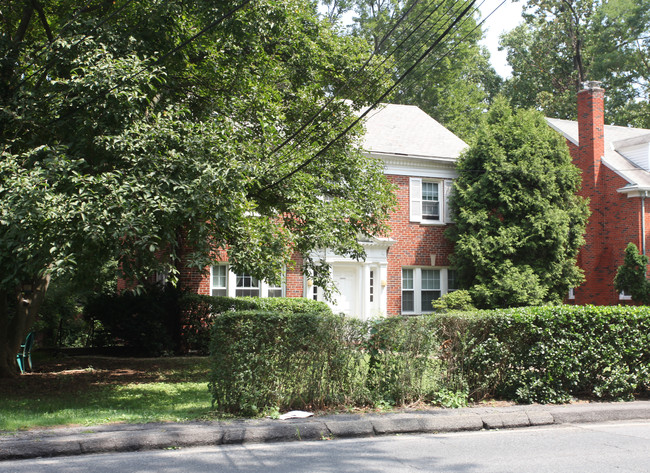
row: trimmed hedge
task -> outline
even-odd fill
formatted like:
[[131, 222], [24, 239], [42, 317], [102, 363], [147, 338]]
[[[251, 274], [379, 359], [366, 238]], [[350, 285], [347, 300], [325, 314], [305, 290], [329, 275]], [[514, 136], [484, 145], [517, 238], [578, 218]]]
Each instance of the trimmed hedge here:
[[629, 399], [636, 394], [646, 393], [650, 386], [650, 311], [645, 307], [548, 306], [505, 310], [462, 312], [414, 317], [395, 317], [364, 322], [329, 313], [313, 311], [279, 313], [261, 310], [225, 312], [213, 320], [210, 387], [217, 410], [249, 415], [271, 409], [316, 408], [349, 405], [405, 404], [416, 401], [426, 401], [449, 406], [462, 405], [470, 398], [498, 397], [523, 402], [564, 402], [577, 395], [611, 399]]
[[621, 400], [630, 399], [637, 393], [647, 391], [650, 385], [650, 310], [646, 307], [616, 306], [550, 306], [481, 312], [478, 316], [463, 316], [445, 320], [444, 325], [448, 327], [454, 325], [459, 336], [455, 337], [453, 350], [456, 363], [463, 363], [462, 373], [476, 396], [496, 396], [528, 403], [565, 402], [575, 396], [589, 396]]
[[331, 310], [328, 305], [323, 302], [304, 298], [278, 298], [232, 297], [200, 295], [192, 293], [184, 293], [180, 300], [181, 312], [181, 344], [184, 352], [192, 351], [201, 354], [208, 354], [209, 350], [212, 324], [216, 316], [231, 311], [238, 311], [255, 310], [282, 313], [318, 313], [331, 314]]

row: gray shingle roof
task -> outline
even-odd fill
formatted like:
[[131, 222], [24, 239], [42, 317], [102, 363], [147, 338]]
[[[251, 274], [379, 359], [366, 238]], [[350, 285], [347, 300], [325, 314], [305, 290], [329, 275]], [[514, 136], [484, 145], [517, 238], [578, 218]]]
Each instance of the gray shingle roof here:
[[466, 147], [466, 143], [427, 114], [416, 106], [389, 104], [382, 104], [376, 109], [371, 111], [365, 119], [366, 132], [362, 142], [362, 148], [367, 151], [379, 154], [403, 155], [436, 159], [455, 160]]
[[[604, 133], [605, 137], [605, 151], [603, 159], [604, 164], [619, 175], [628, 182], [630, 186], [642, 188], [650, 188], [650, 172], [639, 167], [619, 153], [615, 148], [625, 142], [629, 143], [640, 140], [643, 141], [650, 136], [650, 130], [646, 129], [617, 126], [609, 125], [605, 125]], [[547, 121], [552, 128], [559, 132], [575, 145], [578, 145], [579, 140], [578, 125], [577, 121], [546, 118]]]

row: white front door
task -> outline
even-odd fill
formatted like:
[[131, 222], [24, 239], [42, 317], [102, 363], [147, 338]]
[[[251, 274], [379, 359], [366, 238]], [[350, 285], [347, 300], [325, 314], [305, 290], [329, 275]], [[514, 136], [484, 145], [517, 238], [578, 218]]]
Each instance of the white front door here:
[[334, 295], [332, 308], [335, 313], [343, 313], [347, 315], [360, 315], [355, 313], [358, 306], [359, 291], [358, 278], [357, 276], [358, 272], [356, 267], [352, 267], [339, 265], [333, 265], [333, 280], [339, 292], [340, 293]]

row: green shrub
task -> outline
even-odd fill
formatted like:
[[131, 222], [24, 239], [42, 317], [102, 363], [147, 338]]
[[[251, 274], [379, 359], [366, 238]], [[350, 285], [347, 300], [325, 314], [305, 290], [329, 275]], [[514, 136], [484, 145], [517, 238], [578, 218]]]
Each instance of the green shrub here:
[[415, 317], [395, 317], [364, 322], [325, 312], [228, 311], [215, 318], [212, 336], [212, 372], [210, 384], [215, 404], [219, 410], [249, 415], [274, 409], [333, 407], [342, 405], [397, 406], [417, 401], [426, 401], [449, 407], [465, 406], [469, 399], [496, 397], [528, 403], [565, 402], [576, 396], [589, 396], [607, 399], [631, 399], [635, 394], [646, 393], [650, 387], [650, 311], [643, 307], [545, 306], [504, 310], [457, 312]]
[[440, 312], [444, 312], [452, 310], [460, 310], [462, 311], [475, 310], [470, 292], [466, 290], [457, 290], [452, 292], [451, 292], [444, 295], [440, 298], [433, 300], [432, 305], [434, 311]]
[[214, 319], [211, 346], [211, 372], [210, 387], [213, 397], [213, 404], [221, 411], [253, 415], [272, 408], [314, 408], [355, 402], [357, 397], [366, 397], [359, 390], [363, 383], [358, 381], [363, 364], [363, 354], [357, 349], [358, 341], [362, 339], [365, 326], [362, 322], [323, 312], [286, 313], [252, 310], [226, 312]]
[[647, 391], [650, 384], [650, 313], [646, 307], [546, 306], [481, 312], [478, 317], [466, 319], [467, 329], [459, 350], [453, 356], [465, 358], [455, 362], [462, 367], [462, 371], [475, 396], [496, 396], [527, 403], [565, 402], [575, 396], [593, 396], [610, 399], [631, 399], [635, 393]]
[[269, 311], [281, 313], [303, 312], [316, 312], [331, 313], [331, 309], [324, 302], [303, 298], [265, 298], [243, 297], [236, 298], [230, 297], [201, 295], [189, 293], [184, 293], [180, 298], [181, 314], [181, 345], [184, 352], [191, 351], [203, 354], [209, 354], [210, 335], [212, 323], [215, 316], [230, 311], [254, 310]]

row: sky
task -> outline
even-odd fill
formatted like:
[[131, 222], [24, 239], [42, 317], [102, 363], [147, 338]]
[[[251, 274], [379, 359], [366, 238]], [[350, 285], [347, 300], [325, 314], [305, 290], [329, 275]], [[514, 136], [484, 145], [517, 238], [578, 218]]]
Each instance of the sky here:
[[[511, 69], [507, 63], [505, 51], [498, 51], [498, 40], [500, 35], [504, 32], [509, 31], [518, 25], [521, 21], [521, 14], [522, 2], [514, 2], [511, 0], [506, 0], [506, 2], [495, 11], [483, 24], [483, 28], [486, 33], [486, 38], [480, 43], [487, 47], [490, 52], [492, 66], [493, 66], [498, 74], [505, 78], [511, 76]], [[485, 0], [480, 7], [483, 19], [490, 14], [494, 9], [498, 7], [502, 0]]]
[[[507, 63], [505, 51], [498, 51], [498, 40], [501, 33], [509, 31], [518, 25], [521, 21], [521, 12], [523, 0], [515, 2], [512, 0], [505, 0], [504, 4], [499, 6], [504, 0], [482, 0], [482, 4], [478, 2], [483, 18], [490, 15], [483, 25], [483, 29], [486, 33], [485, 38], [481, 43], [487, 47], [490, 52], [491, 62], [496, 71], [501, 77], [506, 78], [511, 75], [511, 69]], [[350, 12], [343, 17], [343, 23], [348, 24], [352, 23], [353, 12]], [[498, 7], [498, 8], [491, 16], [490, 13]]]

